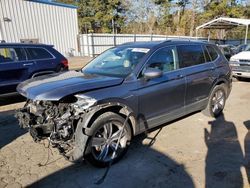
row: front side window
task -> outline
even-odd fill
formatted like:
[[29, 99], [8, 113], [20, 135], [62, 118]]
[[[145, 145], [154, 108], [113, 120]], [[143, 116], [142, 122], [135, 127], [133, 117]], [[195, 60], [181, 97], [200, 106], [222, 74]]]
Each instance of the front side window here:
[[0, 63], [9, 62], [13, 62], [22, 61], [26, 60], [26, 54], [24, 49], [22, 48], [0, 48]]
[[82, 69], [83, 74], [84, 73], [91, 74], [97, 74], [111, 76], [121, 77], [125, 77], [131, 73], [135, 67], [144, 56], [148, 53], [149, 49], [148, 48], [144, 48], [122, 47], [117, 47], [108, 50], [98, 56]]
[[177, 69], [178, 63], [178, 58], [176, 50], [176, 47], [167, 47], [165, 48], [159, 49], [159, 50], [155, 52], [149, 60], [147, 64], [148, 64], [147, 67], [160, 69], [161, 71], [166, 72], [168, 72]]
[[25, 50], [27, 50], [29, 55], [29, 59], [33, 60], [40, 59], [50, 59], [54, 57], [46, 50], [42, 48], [28, 48]]
[[180, 64], [180, 68], [188, 67], [205, 63], [205, 59], [202, 47], [201, 45], [179, 45], [181, 46], [177, 46], [179, 58]]

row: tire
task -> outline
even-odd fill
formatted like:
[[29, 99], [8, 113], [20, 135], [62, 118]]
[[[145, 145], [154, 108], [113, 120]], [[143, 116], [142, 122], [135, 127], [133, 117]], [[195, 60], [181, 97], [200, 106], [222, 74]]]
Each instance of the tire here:
[[123, 134], [120, 140], [116, 155], [113, 160], [111, 158], [114, 151], [125, 120], [122, 116], [112, 112], [106, 112], [99, 116], [93, 123], [91, 127], [93, 133], [88, 143], [88, 153], [85, 157], [87, 161], [88, 161], [93, 165], [97, 167], [105, 167], [109, 166], [110, 162], [113, 164], [119, 161], [126, 153], [132, 137], [131, 129], [129, 123], [126, 124], [124, 129]]
[[203, 113], [207, 116], [211, 117], [215, 117], [215, 118], [221, 115], [223, 111], [227, 97], [227, 90], [225, 84], [223, 84], [215, 86], [210, 94], [208, 102], [206, 109], [203, 110]]
[[240, 77], [236, 77], [237, 81], [244, 81], [244, 78]]
[[235, 82], [239, 81], [239, 77], [233, 76], [232, 79], [233, 82]]

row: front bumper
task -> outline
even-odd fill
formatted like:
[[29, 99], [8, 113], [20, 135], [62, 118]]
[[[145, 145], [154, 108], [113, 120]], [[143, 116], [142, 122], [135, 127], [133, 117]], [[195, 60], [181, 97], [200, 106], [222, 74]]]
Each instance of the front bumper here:
[[250, 61], [246, 60], [242, 61], [244, 60], [240, 60], [236, 62], [231, 61], [230, 64], [230, 66], [232, 70], [232, 75], [235, 77], [239, 77], [250, 78]]

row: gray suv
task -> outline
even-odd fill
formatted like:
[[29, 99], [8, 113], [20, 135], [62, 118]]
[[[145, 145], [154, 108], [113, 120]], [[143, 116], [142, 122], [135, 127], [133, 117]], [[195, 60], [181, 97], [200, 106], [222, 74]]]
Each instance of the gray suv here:
[[74, 161], [85, 158], [95, 165], [100, 166], [106, 166], [119, 160], [125, 153], [132, 138], [145, 131], [196, 111], [202, 111], [209, 116], [216, 117], [222, 113], [227, 98], [231, 90], [231, 72], [228, 62], [215, 45], [204, 42], [192, 41], [169, 40], [165, 41], [127, 43], [113, 48], [106, 51], [94, 59], [80, 71], [72, 71], [39, 77], [25, 81], [18, 86], [17, 91], [28, 99], [26, 105], [16, 113], [21, 127], [27, 127], [35, 141], [48, 138], [53, 146], [58, 148], [62, 155], [68, 159]]

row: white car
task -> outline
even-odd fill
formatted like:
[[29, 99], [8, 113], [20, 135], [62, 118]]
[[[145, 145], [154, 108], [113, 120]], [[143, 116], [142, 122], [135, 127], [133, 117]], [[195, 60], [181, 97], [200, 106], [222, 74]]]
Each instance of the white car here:
[[229, 62], [232, 70], [233, 76], [237, 78], [237, 79], [246, 78], [250, 78], [250, 44], [248, 44], [248, 45], [245, 49], [245, 50], [231, 57]]

